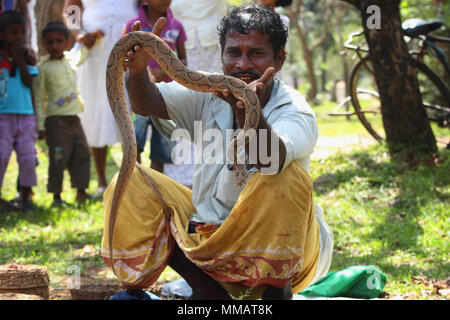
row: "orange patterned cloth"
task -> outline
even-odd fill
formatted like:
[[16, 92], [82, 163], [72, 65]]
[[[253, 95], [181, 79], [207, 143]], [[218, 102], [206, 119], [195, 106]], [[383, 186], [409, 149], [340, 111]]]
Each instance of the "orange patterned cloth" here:
[[[291, 165], [277, 175], [268, 176], [255, 173], [244, 188], [230, 214], [221, 226], [204, 225], [194, 234], [188, 234], [189, 218], [195, 210], [192, 204], [191, 190], [164, 175], [150, 169], [145, 170], [154, 179], [173, 214], [170, 223], [166, 218], [157, 197], [150, 188], [141, 172], [135, 169], [119, 210], [116, 220], [113, 246], [115, 267], [119, 279], [125, 288], [145, 288], [155, 282], [169, 262], [175, 240], [188, 259], [220, 283], [234, 298], [259, 298], [267, 285], [282, 287], [292, 280], [293, 293], [298, 293], [306, 287], [314, 276], [319, 255], [320, 244], [319, 227], [315, 216], [312, 195], [312, 181], [309, 175], [296, 160]], [[114, 178], [104, 195], [105, 212], [102, 254], [105, 263], [109, 265], [108, 232], [108, 223], [112, 197], [116, 179]]]

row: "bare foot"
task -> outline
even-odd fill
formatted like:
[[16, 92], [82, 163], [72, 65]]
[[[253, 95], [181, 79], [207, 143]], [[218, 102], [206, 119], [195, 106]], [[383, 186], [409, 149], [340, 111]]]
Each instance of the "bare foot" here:
[[19, 208], [17, 204], [13, 202], [8, 201], [0, 198], [0, 208], [4, 208], [7, 211], [19, 211]]
[[230, 296], [222, 286], [217, 282], [211, 278], [212, 281], [209, 281], [201, 283], [197, 283], [192, 285], [193, 294], [189, 298], [189, 300], [231, 300]]
[[79, 190], [77, 191], [76, 200], [78, 202], [83, 202], [92, 198], [92, 196], [87, 193], [83, 190]]
[[268, 286], [264, 293], [262, 297], [262, 300], [291, 300], [292, 298], [292, 285], [290, 281], [287, 285], [282, 288], [272, 287], [274, 286]]

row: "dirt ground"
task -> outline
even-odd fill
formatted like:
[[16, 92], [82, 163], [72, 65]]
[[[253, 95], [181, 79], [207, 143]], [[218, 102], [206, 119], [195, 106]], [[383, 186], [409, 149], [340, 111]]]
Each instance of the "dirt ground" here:
[[[107, 300], [110, 296], [119, 291], [123, 290], [110, 269], [107, 267], [95, 267], [85, 270], [85, 276], [81, 277], [80, 282], [80, 290], [70, 290], [68, 287], [68, 283], [65, 277], [55, 279], [51, 279], [50, 292], [50, 300]], [[165, 282], [158, 281], [146, 290], [160, 296], [162, 286]]]
[[357, 134], [353, 135], [334, 137], [319, 137], [315, 149], [314, 153], [312, 155], [312, 159], [323, 159], [333, 154], [341, 152], [351, 152], [354, 148], [359, 147], [367, 147], [373, 145], [378, 142], [370, 136]]

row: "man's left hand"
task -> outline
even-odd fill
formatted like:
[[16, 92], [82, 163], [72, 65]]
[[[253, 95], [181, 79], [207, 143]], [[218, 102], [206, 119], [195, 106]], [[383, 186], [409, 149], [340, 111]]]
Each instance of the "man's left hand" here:
[[[243, 101], [236, 99], [231, 92], [227, 88], [222, 90], [214, 93], [215, 96], [222, 99], [228, 103], [233, 109], [233, 111], [241, 129], [244, 125], [245, 119], [245, 106]], [[266, 85], [269, 80], [271, 80], [275, 72], [275, 68], [269, 67], [260, 78], [248, 84], [252, 90], [256, 93], [260, 102], [261, 109], [266, 102], [267, 102], [270, 97], [266, 97], [267, 86]]]

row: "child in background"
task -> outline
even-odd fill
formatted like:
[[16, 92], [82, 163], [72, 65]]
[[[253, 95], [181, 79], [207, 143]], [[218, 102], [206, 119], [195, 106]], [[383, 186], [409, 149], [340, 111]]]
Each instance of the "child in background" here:
[[[0, 16], [0, 191], [12, 150], [16, 151], [19, 170], [20, 198], [19, 209], [32, 211], [33, 207], [30, 196], [32, 189], [37, 183], [37, 178], [35, 169], [38, 163], [35, 142], [37, 138], [36, 119], [31, 93], [32, 77], [38, 73], [36, 67], [30, 66], [34, 56], [30, 49], [25, 49], [25, 37], [26, 19], [23, 14], [15, 11], [5, 11]], [[12, 204], [4, 200], [0, 200], [0, 205], [12, 209]]]
[[89, 187], [90, 175], [90, 151], [77, 114], [83, 112], [84, 107], [77, 86], [75, 66], [82, 61], [74, 61], [64, 52], [70, 47], [69, 30], [62, 22], [49, 22], [42, 32], [43, 45], [49, 55], [41, 60], [38, 65], [39, 74], [34, 80], [33, 89], [38, 119], [38, 129], [41, 137], [45, 137], [49, 148], [49, 162], [47, 191], [52, 194], [54, 198], [52, 206], [64, 205], [61, 195], [63, 184], [64, 169], [68, 169], [70, 174], [72, 187], [77, 189], [76, 201], [80, 202], [92, 198], [84, 191]]
[[[141, 22], [142, 31], [151, 32], [156, 21], [161, 17], [166, 17], [166, 24], [160, 36], [176, 53], [182, 63], [186, 65], [186, 52], [184, 44], [187, 38], [184, 28], [181, 22], [174, 18], [169, 8], [172, 0], [140, 0], [139, 16], [130, 20], [125, 27], [124, 33], [128, 33], [132, 31], [133, 24], [137, 21]], [[153, 124], [151, 118], [138, 115], [136, 115], [135, 127], [138, 149], [138, 160], [140, 163], [140, 155], [145, 147], [148, 125], [152, 126], [152, 135], [150, 144], [151, 150], [150, 154], [151, 164], [151, 168], [160, 172], [164, 172], [164, 163], [171, 163], [171, 147], [169, 143], [158, 131]], [[172, 80], [160, 67], [154, 59], [150, 59], [149, 68], [151, 72], [151, 76], [155, 82], [171, 82]]]

